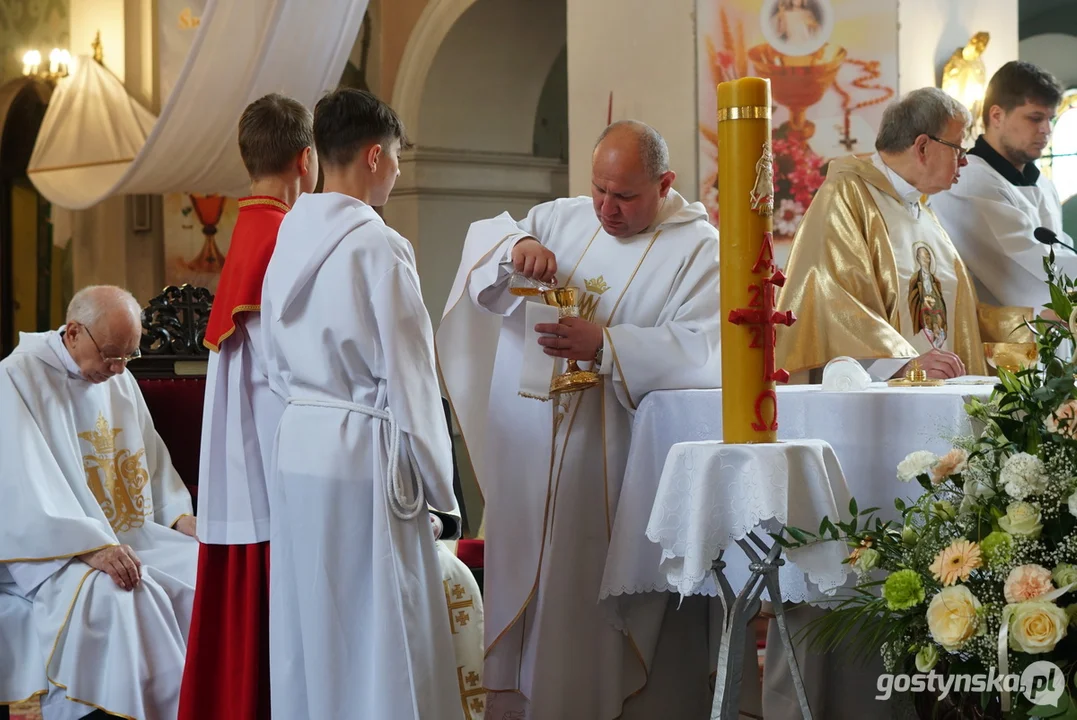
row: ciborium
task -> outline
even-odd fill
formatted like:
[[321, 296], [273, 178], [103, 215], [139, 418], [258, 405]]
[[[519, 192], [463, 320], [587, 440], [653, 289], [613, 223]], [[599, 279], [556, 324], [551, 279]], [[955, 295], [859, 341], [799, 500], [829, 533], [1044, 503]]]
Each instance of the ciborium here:
[[[557, 394], [577, 392], [596, 386], [600, 380], [597, 372], [581, 370], [578, 366], [576, 361], [569, 359], [566, 371], [552, 380], [550, 390], [551, 394]], [[558, 307], [559, 318], [574, 318], [579, 317], [579, 287], [562, 287], [543, 291], [542, 296], [547, 305]]]
[[846, 49], [827, 44], [810, 55], [796, 56], [784, 55], [765, 43], [748, 49], [748, 56], [757, 75], [770, 80], [772, 95], [776, 102], [788, 108], [791, 117], [782, 126], [808, 140], [814, 135], [815, 125], [805, 117], [807, 110], [819, 102], [834, 83], [839, 70], [846, 59]]

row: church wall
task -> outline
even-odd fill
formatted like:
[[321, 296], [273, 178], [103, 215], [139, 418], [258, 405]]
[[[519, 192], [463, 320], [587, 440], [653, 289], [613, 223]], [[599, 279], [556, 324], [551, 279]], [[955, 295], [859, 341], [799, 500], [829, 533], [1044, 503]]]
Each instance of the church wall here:
[[[417, 22], [429, 3], [428, 0], [389, 0], [382, 5], [379, 1], [379, 78], [377, 94], [384, 100], [393, 104], [392, 94], [408, 41]], [[433, 0], [438, 3], [444, 0]]]
[[460, 18], [445, 38], [426, 80], [417, 138], [423, 147], [467, 148], [486, 151], [531, 154], [533, 147], [535, 112], [549, 70], [565, 45], [566, 34], [564, 4], [545, 0], [515, 0], [511, 4], [493, 0], [477, 0]]
[[691, 201], [698, 199], [698, 159], [696, 114], [695, 0], [567, 0], [569, 125], [569, 191], [573, 196], [590, 192], [590, 159], [595, 140], [606, 125], [609, 93], [613, 92], [613, 119], [637, 119], [653, 125], [665, 138], [669, 146], [672, 167], [677, 173], [675, 188]]
[[[138, 197], [116, 196], [108, 199], [91, 208], [73, 213], [71, 246], [70, 247], [74, 290], [92, 284], [115, 284], [128, 288], [143, 305], [161, 291], [164, 283], [163, 230], [160, 196]], [[95, 35], [100, 30], [105, 66], [124, 82], [132, 96], [154, 111], [158, 111], [160, 99], [157, 95], [155, 43], [156, 16], [152, 0], [71, 0], [71, 50], [88, 55]], [[133, 222], [136, 205], [149, 222], [137, 231]]]
[[1058, 33], [1047, 33], [1026, 38], [1020, 42], [1019, 51], [1020, 59], [1033, 63], [1053, 73], [1066, 90], [1077, 87], [1077, 37]]
[[982, 31], [990, 33], [990, 42], [982, 57], [988, 78], [1005, 62], [1018, 58], [1018, 0], [950, 0], [946, 3], [935, 0], [899, 0], [899, 80], [898, 91], [902, 95], [921, 87], [938, 85], [943, 66], [955, 49], [965, 46], [974, 33]]

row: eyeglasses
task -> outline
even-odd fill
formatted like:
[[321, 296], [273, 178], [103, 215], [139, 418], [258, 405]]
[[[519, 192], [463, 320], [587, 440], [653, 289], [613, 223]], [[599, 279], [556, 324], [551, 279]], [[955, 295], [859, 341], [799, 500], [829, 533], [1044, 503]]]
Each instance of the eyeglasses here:
[[965, 159], [968, 151], [963, 147], [945, 140], [933, 135], [928, 135], [929, 139], [949, 147], [957, 151], [957, 158], [959, 162]]
[[106, 357], [97, 343], [92, 334], [87, 326], [80, 323], [80, 326], [84, 329], [96, 348], [103, 361], [108, 365], [117, 364], [125, 364], [141, 357], [141, 352], [139, 348], [135, 348], [131, 354], [126, 356], [110, 357]]

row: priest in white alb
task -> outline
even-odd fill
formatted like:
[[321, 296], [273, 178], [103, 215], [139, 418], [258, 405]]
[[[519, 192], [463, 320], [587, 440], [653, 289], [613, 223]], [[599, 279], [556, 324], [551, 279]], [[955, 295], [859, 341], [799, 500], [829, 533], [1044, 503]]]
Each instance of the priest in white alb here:
[[954, 185], [967, 161], [961, 143], [971, 117], [963, 105], [935, 87], [914, 91], [885, 110], [876, 141], [877, 152], [866, 160], [850, 156], [831, 161], [826, 179], [805, 215], [795, 237], [786, 272], [788, 279], [779, 299], [780, 308], [795, 312], [799, 322], [777, 336], [776, 364], [802, 377], [840, 355], [860, 360], [876, 381], [903, 375], [913, 358], [932, 379], [986, 374], [983, 342], [1015, 339], [1011, 332], [1029, 316], [1031, 309], [980, 307], [966, 265], [931, 209], [932, 196]]
[[[653, 128], [628, 120], [608, 127], [593, 153], [591, 196], [562, 199], [536, 206], [519, 222], [506, 214], [472, 224], [466, 239], [461, 264], [436, 339], [440, 368], [485, 499], [485, 685], [491, 693], [487, 718], [527, 717], [536, 720], [611, 720], [618, 717], [704, 717], [710, 702], [706, 602], [687, 601], [679, 614], [659, 593], [640, 599], [647, 609], [635, 618], [616, 617], [598, 598], [629, 445], [633, 412], [644, 395], [658, 389], [720, 386], [718, 236], [701, 203], [689, 203], [673, 189], [666, 144]], [[545, 307], [508, 292], [518, 279], [580, 288], [579, 317], [535, 323], [527, 319]], [[553, 375], [564, 371], [567, 358], [599, 373], [598, 387], [544, 399]], [[683, 643], [671, 641], [687, 628]]]
[[288, 720], [363, 718], [382, 720], [460, 720], [463, 715], [444, 585], [427, 506], [456, 515], [451, 447], [436, 375], [431, 324], [423, 302], [412, 245], [386, 225], [374, 209], [386, 203], [399, 173], [399, 154], [407, 136], [394, 111], [368, 92], [344, 87], [323, 97], [314, 108], [314, 140], [324, 175], [324, 193], [301, 195], [281, 224], [262, 290], [262, 345], [270, 387], [286, 402], [269, 461], [270, 543], [270, 661], [272, 717]]
[[989, 81], [983, 103], [984, 134], [977, 139], [958, 183], [933, 199], [935, 210], [974, 279], [981, 302], [1041, 308], [1050, 299], [1043, 262], [1053, 248], [1059, 266], [1071, 276], [1077, 275], [1077, 255], [1073, 250], [1073, 239], [1063, 231], [1061, 203], [1053, 183], [1036, 165], [1049, 142], [1062, 91], [1055, 77], [1028, 62], [1012, 61], [1002, 66]]
[[157, 433], [136, 382], [126, 370], [127, 361], [138, 356], [141, 331], [139, 303], [125, 290], [97, 285], [76, 293], [68, 309], [66, 325], [58, 331], [22, 335], [14, 352], [0, 364], [0, 494], [4, 503], [0, 534], [0, 633], [9, 644], [0, 656], [0, 698], [15, 700], [41, 694], [45, 720], [82, 717], [97, 708], [115, 716], [154, 720], [175, 719], [193, 598], [198, 550], [190, 495], [172, 466], [167, 449]]

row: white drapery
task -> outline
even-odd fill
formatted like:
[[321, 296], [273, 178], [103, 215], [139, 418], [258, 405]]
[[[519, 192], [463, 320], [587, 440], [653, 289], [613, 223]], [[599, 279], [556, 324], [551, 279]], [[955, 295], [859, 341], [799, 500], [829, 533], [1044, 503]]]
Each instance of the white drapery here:
[[74, 74], [60, 84], [46, 113], [28, 170], [33, 184], [51, 203], [70, 209], [85, 209], [114, 194], [213, 193], [235, 196], [246, 194], [248, 181], [236, 144], [236, 124], [246, 104], [269, 92], [281, 92], [312, 107], [319, 97], [338, 83], [369, 0], [208, 0], [192, 47], [173, 90], [152, 128], [143, 126], [153, 116], [126, 95], [117, 95], [118, 80], [102, 68], [87, 68], [93, 61], [82, 61]]

